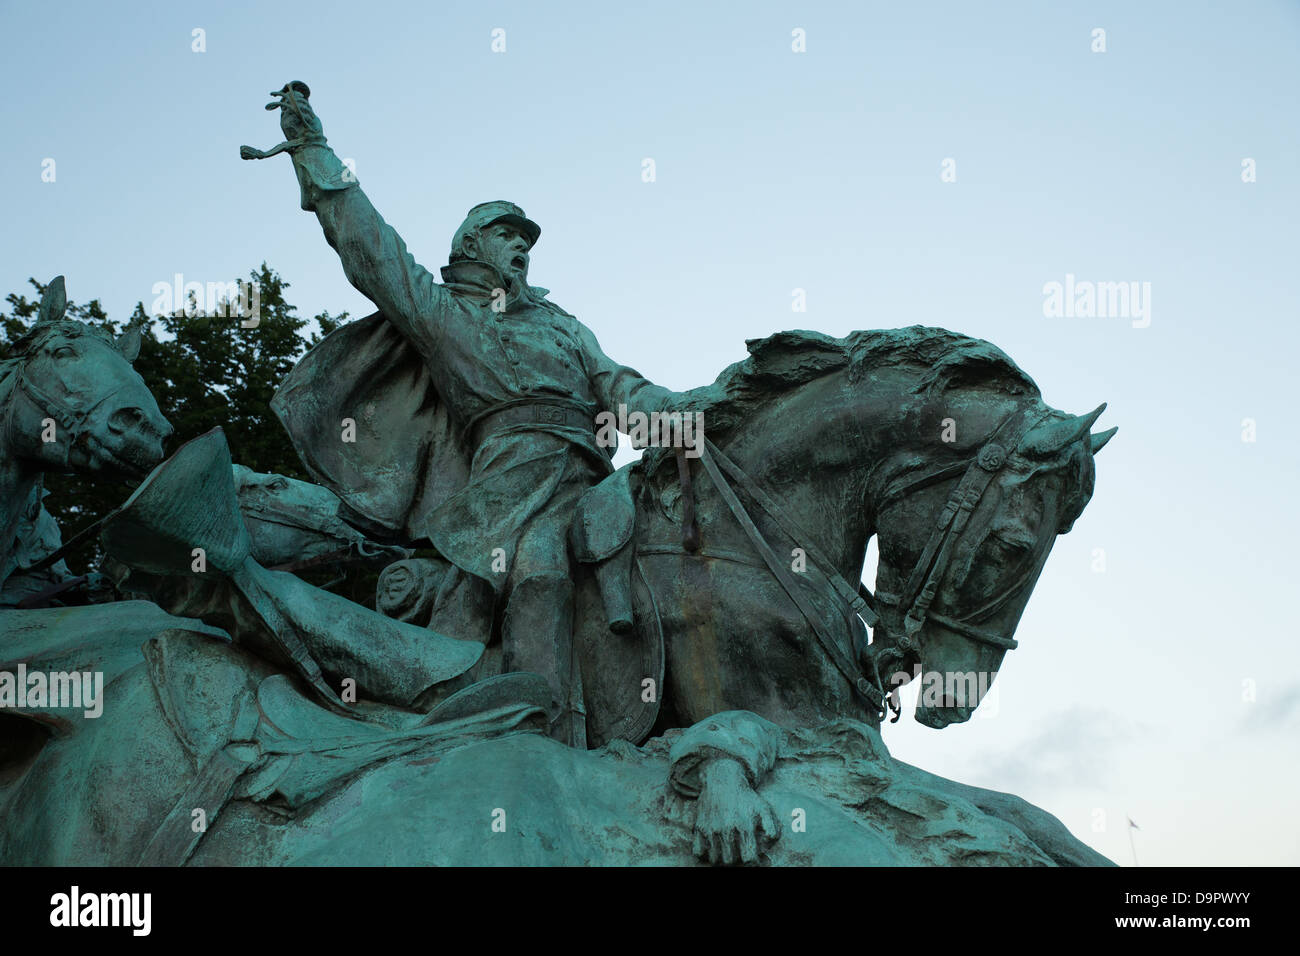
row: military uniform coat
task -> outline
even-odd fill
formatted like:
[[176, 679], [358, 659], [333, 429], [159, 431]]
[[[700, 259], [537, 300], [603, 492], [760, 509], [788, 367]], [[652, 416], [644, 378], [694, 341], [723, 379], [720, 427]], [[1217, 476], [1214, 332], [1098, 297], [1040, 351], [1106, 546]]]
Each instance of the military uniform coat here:
[[[338, 329], [305, 356], [278, 391], [273, 404], [313, 477], [339, 494], [364, 525], [409, 539], [428, 538], [452, 563], [502, 589], [500, 548], [509, 568], [524, 530], [553, 503], [571, 507], [575, 493], [610, 473], [613, 450], [596, 443], [594, 417], [600, 410], [652, 412], [686, 408], [689, 394], [666, 390], [606, 356], [588, 327], [546, 298], [548, 290], [530, 287], [512, 292], [495, 267], [476, 261], [456, 261], [441, 270], [444, 284], [419, 265], [328, 147], [314, 144], [294, 154], [305, 209], [315, 210], [328, 241], [338, 253], [349, 281], [379, 307], [379, 313]], [[469, 443], [476, 424], [501, 407], [537, 402], [580, 407], [592, 425], [526, 423], [490, 430], [476, 448]], [[342, 441], [344, 419], [354, 422], [355, 441]], [[566, 521], [566, 515], [548, 514], [545, 520]]]

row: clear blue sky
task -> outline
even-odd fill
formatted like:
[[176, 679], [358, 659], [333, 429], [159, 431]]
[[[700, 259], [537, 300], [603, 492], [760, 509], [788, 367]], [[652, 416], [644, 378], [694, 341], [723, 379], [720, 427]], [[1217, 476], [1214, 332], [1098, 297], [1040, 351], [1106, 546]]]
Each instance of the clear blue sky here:
[[[1051, 405], [1079, 413], [1109, 401], [1103, 425], [1122, 429], [1099, 459], [1096, 497], [1070, 535], [1057, 543], [998, 681], [998, 713], [937, 733], [905, 720], [885, 733], [895, 754], [941, 774], [1017, 793], [1049, 809], [1102, 853], [1130, 864], [1129, 815], [1141, 864], [1300, 863], [1300, 653], [1295, 610], [1298, 464], [1292, 368], [1300, 351], [1296, 228], [1300, 218], [1300, 2], [829, 3], [20, 3], [0, 1], [0, 294], [64, 272], [72, 299], [99, 297], [118, 319], [179, 271], [190, 281], [228, 281], [267, 261], [287, 279], [300, 312], [369, 312], [299, 201], [288, 159], [240, 162], [239, 144], [269, 147], [282, 138], [266, 94], [291, 78], [307, 80], [331, 143], [422, 262], [443, 264], [452, 232], [471, 204], [500, 197], [518, 202], [544, 227], [530, 276], [595, 330], [607, 352], [669, 387], [697, 386], [743, 355], [743, 339], [797, 326], [835, 333], [919, 323], [944, 326], [995, 341], [1038, 381]], [[1080, 280], [1150, 282], [1150, 327], [1121, 318], [1044, 318], [1043, 286], [1072, 274]], [[792, 289], [806, 289], [808, 312], [791, 312]], [[491, 30], [506, 29], [506, 53], [491, 52]], [[1242, 183], [1242, 159], [1255, 159], [1258, 182]], [[791, 52], [793, 29], [806, 30], [807, 53]], [[1106, 29], [1106, 53], [1090, 51], [1096, 27]], [[945, 158], [955, 159], [957, 182], [940, 181]], [[1242, 442], [1244, 418], [1257, 422], [1257, 442]], [[655, 160], [656, 182], [642, 182], [642, 159]], [[206, 52], [192, 52], [194, 28], [205, 30]], [[41, 181], [44, 159], [55, 159], [56, 181]]]

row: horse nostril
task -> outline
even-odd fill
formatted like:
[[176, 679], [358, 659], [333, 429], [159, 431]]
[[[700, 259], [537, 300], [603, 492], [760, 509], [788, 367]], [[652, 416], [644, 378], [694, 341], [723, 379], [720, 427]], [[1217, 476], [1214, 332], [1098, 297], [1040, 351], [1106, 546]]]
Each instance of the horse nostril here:
[[144, 419], [144, 411], [137, 407], [125, 407], [118, 409], [111, 414], [107, 422], [108, 429], [116, 434], [121, 434], [129, 429], [138, 428]]

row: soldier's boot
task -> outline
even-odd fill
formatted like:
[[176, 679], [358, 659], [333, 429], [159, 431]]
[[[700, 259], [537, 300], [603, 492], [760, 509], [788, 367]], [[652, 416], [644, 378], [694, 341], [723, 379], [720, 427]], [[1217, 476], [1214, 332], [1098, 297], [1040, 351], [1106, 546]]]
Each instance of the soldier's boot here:
[[502, 626], [503, 671], [531, 671], [544, 677], [551, 690], [550, 735], [565, 744], [586, 749], [586, 726], [573, 652], [573, 584], [567, 577], [556, 574], [538, 574], [527, 578], [515, 585], [508, 599]]

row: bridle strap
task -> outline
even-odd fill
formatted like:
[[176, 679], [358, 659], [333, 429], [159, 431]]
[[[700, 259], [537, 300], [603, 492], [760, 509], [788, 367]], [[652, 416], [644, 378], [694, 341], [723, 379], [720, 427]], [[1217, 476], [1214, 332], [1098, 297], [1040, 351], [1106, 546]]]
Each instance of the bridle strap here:
[[[879, 662], [874, 654], [866, 654], [874, 670], [874, 681], [867, 678], [829, 631], [786, 565], [763, 536], [726, 479], [727, 475], [760, 507], [778, 528], [801, 548], [848, 610], [874, 628], [879, 618], [873, 605], [877, 602], [905, 608], [904, 633], [897, 642], [902, 653], [914, 646], [915, 638], [928, 619], [975, 642], [1008, 651], [1018, 646], [1017, 640], [982, 629], [975, 624], [929, 611], [948, 570], [952, 554], [988, 487], [1031, 428], [1045, 415], [1026, 409], [1007, 417], [973, 459], [945, 466], [886, 495], [887, 502], [960, 474], [961, 478], [942, 510], [900, 597], [878, 591], [874, 598], [865, 584], [849, 585], [812, 541], [745, 473], [708, 439], [701, 435], [700, 460], [727, 506], [766, 565], [806, 619], [828, 657], [856, 694], [882, 717], [887, 696], [879, 676]], [[983, 617], [1000, 606], [1024, 583], [1022, 578], [999, 599], [985, 607]]]
[[967, 470], [969, 463], [966, 459], [958, 462], [944, 466], [934, 471], [885, 491], [881, 496], [875, 507], [877, 513], [886, 508], [896, 500], [906, 497], [917, 491], [953, 477], [961, 475]]
[[[853, 691], [878, 717], [883, 716], [884, 692], [877, 675], [874, 685], [862, 672], [828, 629], [785, 563], [774, 551], [763, 536], [725, 478], [719, 465], [730, 473], [780, 527], [782, 531], [801, 544], [808, 555], [832, 584], [835, 591], [841, 590], [833, 585], [838, 576], [830, 564], [819, 562], [820, 551], [803, 543], [806, 539], [791, 533], [768, 500], [730, 460], [707, 439], [703, 439], [700, 458], [703, 465], [733, 515], [768, 568], [806, 619], [831, 662], [848, 682]], [[854, 591], [850, 606], [856, 611], [859, 606], [870, 613], [874, 623], [875, 617], [860, 594]]]
[[872, 605], [871, 593], [863, 584], [856, 588], [851, 585], [835, 570], [833, 565], [813, 542], [812, 538], [785, 516], [770, 498], [748, 478], [741, 469], [710, 441], [706, 438], [704, 444], [708, 452], [739, 487], [756, 502], [785, 535], [801, 547], [814, 565], [853, 613], [861, 617], [869, 627], [875, 627], [877, 616]]
[[[945, 505], [898, 599], [890, 602], [904, 610], [903, 633], [898, 642], [903, 653], [911, 649], [927, 618], [932, 617], [937, 623], [980, 643], [1006, 649], [1018, 646], [1014, 639], [984, 631], [966, 622], [944, 616], [930, 614], [930, 608], [947, 573], [953, 552], [988, 487], [1027, 433], [1041, 416], [1026, 409], [1014, 414], [1004, 421], [970, 462], [947, 467], [921, 481], [929, 485], [943, 476], [964, 472]], [[913, 484], [908, 491], [923, 485]]]
[[80, 411], [72, 409], [33, 383], [27, 375], [25, 365], [20, 365], [16, 373], [15, 390], [24, 393], [41, 410], [53, 417], [57, 423], [69, 436], [69, 449], [80, 434], [87, 419], [102, 405], [127, 387], [126, 382], [102, 395], [95, 403]]
[[[929, 610], [926, 619], [976, 642], [1005, 650], [1015, 650], [1018, 646], [1017, 640], [978, 627], [966, 621], [958, 620]], [[899, 606], [900, 602], [898, 596], [888, 592], [878, 590], [875, 596], [877, 601], [885, 605]]]

